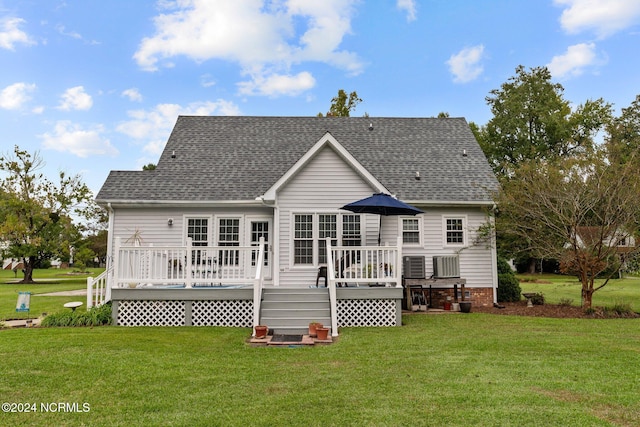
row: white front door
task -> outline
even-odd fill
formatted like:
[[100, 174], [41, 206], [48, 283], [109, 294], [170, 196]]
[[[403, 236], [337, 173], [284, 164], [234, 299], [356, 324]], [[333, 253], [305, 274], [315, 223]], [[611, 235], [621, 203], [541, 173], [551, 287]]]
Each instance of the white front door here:
[[[255, 246], [259, 245], [259, 240], [262, 236], [264, 239], [265, 250], [264, 269], [264, 278], [269, 281], [272, 277], [272, 258], [271, 245], [272, 223], [271, 218], [257, 218], [248, 220], [248, 236], [250, 245]], [[255, 259], [252, 259], [252, 273], [255, 273]]]

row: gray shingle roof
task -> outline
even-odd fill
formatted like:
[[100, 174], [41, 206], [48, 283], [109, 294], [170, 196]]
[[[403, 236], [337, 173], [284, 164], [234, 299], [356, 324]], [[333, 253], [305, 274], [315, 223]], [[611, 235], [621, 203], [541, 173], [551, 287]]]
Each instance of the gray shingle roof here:
[[[155, 171], [112, 171], [95, 199], [100, 203], [115, 202], [165, 201], [169, 202], [253, 200], [262, 195], [328, 132], [380, 182], [400, 199], [413, 201], [474, 202], [491, 200], [491, 192], [497, 188], [497, 180], [464, 118], [254, 117], [231, 116], [179, 116]], [[420, 171], [421, 179], [415, 180], [415, 171]]]

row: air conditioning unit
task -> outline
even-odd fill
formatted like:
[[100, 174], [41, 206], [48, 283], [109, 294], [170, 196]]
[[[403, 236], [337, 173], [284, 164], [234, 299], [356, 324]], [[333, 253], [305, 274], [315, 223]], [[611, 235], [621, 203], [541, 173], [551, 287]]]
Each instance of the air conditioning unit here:
[[405, 278], [412, 279], [425, 279], [425, 256], [403, 256], [403, 273]]
[[433, 256], [433, 278], [460, 278], [459, 261], [458, 256], [454, 255], [447, 256]]

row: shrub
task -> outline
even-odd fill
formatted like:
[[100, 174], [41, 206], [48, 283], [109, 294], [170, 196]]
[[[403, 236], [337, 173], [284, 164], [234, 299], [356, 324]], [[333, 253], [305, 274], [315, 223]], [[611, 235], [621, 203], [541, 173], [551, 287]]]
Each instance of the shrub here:
[[65, 327], [70, 326], [74, 327], [85, 326], [98, 326], [111, 324], [111, 302], [98, 307], [93, 307], [86, 311], [65, 311], [49, 315], [44, 318], [41, 323], [41, 326], [46, 327]]
[[573, 304], [573, 300], [568, 298], [562, 298], [561, 300], [560, 298], [559, 305], [562, 306], [566, 307], [574, 305]]
[[513, 271], [506, 260], [502, 258], [498, 258], [497, 268], [498, 272], [498, 281], [497, 298], [499, 302], [515, 302], [520, 300], [521, 290], [518, 279], [516, 277]]
[[545, 298], [543, 294], [541, 293], [537, 293], [531, 298], [530, 299], [533, 305], [544, 305], [545, 303]]
[[610, 318], [627, 317], [635, 317], [635, 313], [629, 304], [617, 303], [612, 307], [603, 307], [603, 313], [604, 317]]

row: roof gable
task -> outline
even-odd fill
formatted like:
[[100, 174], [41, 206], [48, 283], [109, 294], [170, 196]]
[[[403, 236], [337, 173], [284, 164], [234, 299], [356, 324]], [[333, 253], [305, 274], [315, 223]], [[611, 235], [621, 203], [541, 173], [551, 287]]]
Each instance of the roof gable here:
[[277, 191], [284, 187], [290, 181], [324, 148], [328, 146], [332, 148], [338, 155], [343, 160], [353, 169], [371, 186], [378, 192], [383, 192], [388, 193], [388, 190], [347, 151], [328, 131], [323, 137], [319, 139], [313, 147], [308, 151], [272, 186], [263, 195], [258, 197], [262, 200], [271, 201], [275, 200]]

